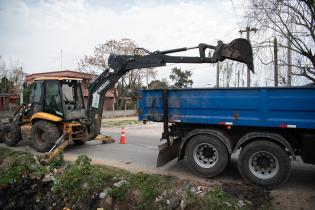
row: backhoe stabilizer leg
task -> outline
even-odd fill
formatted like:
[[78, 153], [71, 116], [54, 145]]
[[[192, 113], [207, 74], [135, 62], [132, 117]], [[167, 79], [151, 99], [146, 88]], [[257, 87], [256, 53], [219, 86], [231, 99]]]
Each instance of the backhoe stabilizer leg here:
[[62, 152], [68, 145], [72, 143], [73, 142], [69, 140], [65, 140], [66, 134], [67, 133], [63, 133], [56, 141], [55, 145], [52, 148], [48, 153], [45, 153], [43, 161], [43, 163], [47, 163]]

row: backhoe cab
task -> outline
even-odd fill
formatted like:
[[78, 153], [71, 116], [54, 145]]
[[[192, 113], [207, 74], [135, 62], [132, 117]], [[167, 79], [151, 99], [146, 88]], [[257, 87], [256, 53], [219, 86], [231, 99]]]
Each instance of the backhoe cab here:
[[4, 142], [11, 146], [15, 146], [21, 139], [21, 126], [31, 126], [32, 132], [32, 142], [34, 147], [41, 152], [48, 152], [55, 144], [57, 139], [59, 139], [61, 135], [64, 139], [60, 139], [60, 144], [64, 140], [68, 143], [74, 142], [75, 143], [81, 144], [88, 140], [87, 137], [87, 131], [85, 123], [87, 117], [86, 114], [81, 87], [81, 80], [74, 78], [66, 78], [51, 77], [47, 78], [38, 78], [33, 81], [31, 88], [31, 94], [29, 98], [29, 105], [23, 105], [17, 112], [11, 122], [3, 127], [3, 138]]

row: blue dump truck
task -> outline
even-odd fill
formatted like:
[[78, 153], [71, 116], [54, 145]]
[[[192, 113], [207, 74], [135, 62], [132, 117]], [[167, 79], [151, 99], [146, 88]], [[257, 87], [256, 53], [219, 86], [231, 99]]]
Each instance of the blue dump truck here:
[[283, 183], [289, 178], [292, 160], [299, 156], [306, 163], [315, 164], [315, 87], [306, 87], [274, 88], [243, 88], [171, 89], [142, 90], [139, 102], [139, 119], [145, 121], [164, 122], [164, 129], [161, 140], [167, 141], [159, 146], [160, 150], [157, 165], [160, 166], [175, 158], [179, 160], [185, 159], [190, 168], [198, 174], [204, 177], [213, 177], [219, 175], [226, 167], [232, 154], [239, 150], [238, 161], [239, 172], [246, 181], [265, 187], [275, 186]]

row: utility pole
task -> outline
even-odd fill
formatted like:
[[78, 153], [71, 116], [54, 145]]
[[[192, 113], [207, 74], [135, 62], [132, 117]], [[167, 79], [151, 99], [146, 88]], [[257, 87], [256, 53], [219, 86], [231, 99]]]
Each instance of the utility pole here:
[[288, 56], [287, 54], [288, 60], [288, 64], [287, 79], [287, 86], [291, 86], [292, 74], [292, 62], [291, 47], [291, 36], [289, 36], [288, 39]]
[[277, 40], [275, 36], [274, 41], [274, 86], [277, 87], [278, 85], [278, 56], [277, 51], [278, 53], [277, 44]]
[[216, 87], [219, 87], [219, 80], [220, 68], [220, 64], [219, 63], [221, 62], [217, 62], [217, 66], [216, 79]]
[[238, 69], [237, 74], [237, 87], [240, 87], [240, 71]]
[[[246, 32], [246, 37], [249, 42], [250, 42], [250, 32], [255, 32], [256, 34], [257, 29], [255, 28], [246, 27], [246, 28], [247, 29], [238, 31], [242, 34], [244, 32]], [[250, 80], [251, 82], [250, 75], [250, 71], [248, 67], [247, 69], [247, 87], [250, 87]]]
[[146, 72], [146, 79], [147, 89], [149, 89], [149, 85], [148, 87], [149, 83], [149, 70], [147, 67]]
[[23, 98], [24, 97], [23, 94], [23, 89], [24, 79], [24, 75], [22, 67], [20, 67], [20, 73], [19, 71], [20, 75], [20, 105], [22, 105], [24, 103]]

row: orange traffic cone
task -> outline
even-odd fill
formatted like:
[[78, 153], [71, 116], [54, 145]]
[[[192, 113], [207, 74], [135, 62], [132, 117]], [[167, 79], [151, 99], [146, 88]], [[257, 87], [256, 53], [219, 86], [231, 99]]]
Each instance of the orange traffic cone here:
[[127, 143], [126, 140], [125, 131], [124, 126], [121, 131], [121, 135], [119, 144], [126, 144]]

